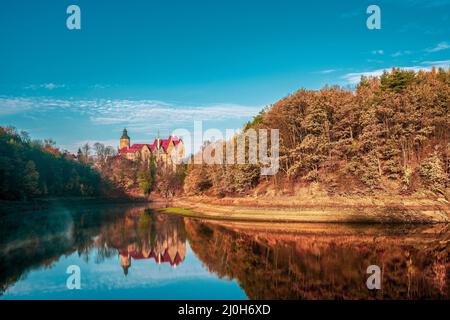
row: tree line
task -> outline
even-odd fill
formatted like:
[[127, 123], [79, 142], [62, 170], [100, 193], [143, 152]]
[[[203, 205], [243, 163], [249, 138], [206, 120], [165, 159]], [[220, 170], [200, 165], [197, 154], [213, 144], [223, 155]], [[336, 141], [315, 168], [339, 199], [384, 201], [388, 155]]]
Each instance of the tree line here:
[[99, 173], [90, 166], [82, 162], [75, 161], [68, 152], [60, 151], [53, 140], [31, 140], [27, 132], [19, 132], [14, 128], [0, 127], [0, 199], [7, 200], [27, 200], [39, 197], [89, 196], [98, 196], [106, 193], [111, 186], [106, 185], [101, 179]]

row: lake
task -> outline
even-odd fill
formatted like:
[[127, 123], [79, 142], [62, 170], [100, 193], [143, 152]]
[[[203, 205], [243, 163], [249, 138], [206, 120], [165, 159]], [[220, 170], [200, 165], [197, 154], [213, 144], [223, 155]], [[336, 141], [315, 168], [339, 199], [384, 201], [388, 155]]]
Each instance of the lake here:
[[[66, 205], [62, 203], [44, 211], [30, 212], [12, 212], [0, 219], [0, 299], [450, 299], [449, 233], [449, 225], [396, 225], [244, 223], [195, 219], [163, 214], [154, 209], [138, 205], [117, 204], [113, 205]], [[381, 273], [381, 290], [368, 290], [366, 283], [368, 277], [367, 268], [372, 265], [379, 266]], [[80, 290], [68, 290], [68, 266], [79, 266]]]

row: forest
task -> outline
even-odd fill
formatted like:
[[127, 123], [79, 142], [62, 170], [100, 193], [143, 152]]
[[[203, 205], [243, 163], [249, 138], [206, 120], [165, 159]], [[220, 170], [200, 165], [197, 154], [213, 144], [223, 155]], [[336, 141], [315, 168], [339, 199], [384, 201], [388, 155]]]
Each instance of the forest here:
[[92, 197], [107, 193], [113, 187], [105, 183], [101, 178], [99, 173], [90, 166], [82, 162], [74, 161], [69, 153], [60, 151], [52, 140], [31, 140], [27, 132], [19, 132], [13, 128], [0, 127], [0, 200], [28, 200], [40, 197], [70, 197], [75, 196]]
[[355, 89], [347, 89], [336, 86], [315, 90], [302, 89], [265, 108], [247, 124], [244, 129], [279, 129], [280, 141], [280, 171], [271, 178], [260, 176], [260, 168], [256, 165], [189, 165], [184, 187], [187, 194], [204, 194], [218, 196], [250, 194], [254, 189], [265, 185], [279, 193], [293, 186], [318, 185], [330, 195], [344, 195], [349, 194], [370, 195], [377, 193], [396, 195], [407, 195], [423, 191], [449, 199], [450, 149], [450, 70], [433, 69], [428, 72], [396, 69], [384, 73], [379, 77], [362, 78]]

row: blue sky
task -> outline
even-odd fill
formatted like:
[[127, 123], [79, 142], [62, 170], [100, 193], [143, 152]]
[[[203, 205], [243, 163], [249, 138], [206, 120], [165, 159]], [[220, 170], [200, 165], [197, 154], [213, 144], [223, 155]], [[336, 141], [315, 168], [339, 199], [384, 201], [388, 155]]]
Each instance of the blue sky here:
[[[427, 69], [434, 65], [448, 68], [450, 64], [450, 0], [347, 1], [221, 0], [181, 0], [165, 1], [119, 0], [113, 1], [101, 0], [1, 0], [0, 8], [0, 125], [12, 125], [28, 131], [35, 138], [53, 137], [60, 146], [72, 150], [85, 141], [100, 141], [116, 146], [121, 131], [126, 125], [134, 142], [152, 140], [159, 130], [163, 136], [178, 128], [192, 128], [194, 120], [204, 120], [204, 127], [238, 128], [261, 108], [300, 88], [317, 89], [329, 83], [352, 87], [362, 74], [375, 75], [394, 66], [416, 69]], [[81, 7], [82, 30], [69, 31], [66, 27], [66, 9], [71, 3]], [[381, 7], [382, 30], [366, 29], [366, 9], [372, 3]]]

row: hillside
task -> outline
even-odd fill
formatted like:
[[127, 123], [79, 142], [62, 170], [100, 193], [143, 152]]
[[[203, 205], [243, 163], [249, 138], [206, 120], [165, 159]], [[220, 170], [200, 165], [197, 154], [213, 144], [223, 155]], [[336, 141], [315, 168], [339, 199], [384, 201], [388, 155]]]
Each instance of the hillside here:
[[363, 78], [354, 90], [337, 87], [326, 87], [317, 91], [302, 89], [268, 107], [247, 124], [245, 129], [280, 129], [280, 170], [274, 177], [261, 177], [258, 165], [189, 165], [184, 187], [186, 194], [219, 197], [249, 196], [273, 199], [279, 196], [311, 195], [315, 192], [330, 197], [339, 196], [382, 197], [414, 197], [440, 199], [445, 203], [449, 201], [450, 147], [450, 70], [412, 71], [394, 69], [378, 78]]

